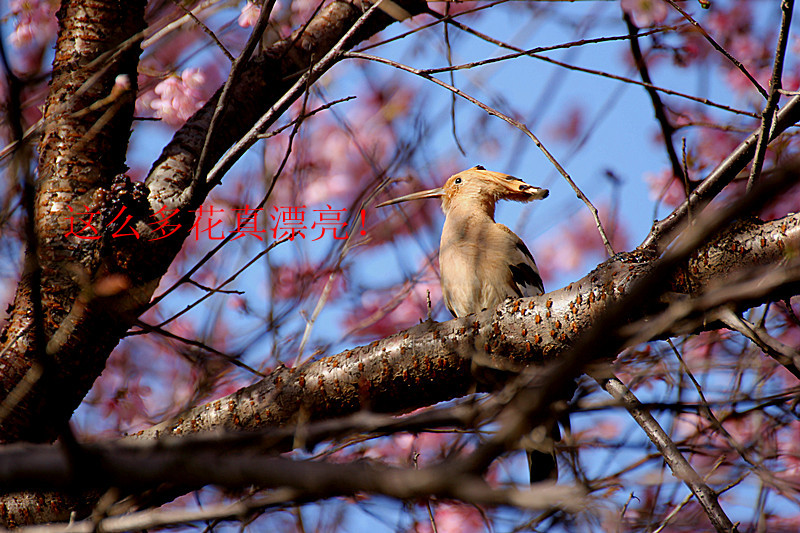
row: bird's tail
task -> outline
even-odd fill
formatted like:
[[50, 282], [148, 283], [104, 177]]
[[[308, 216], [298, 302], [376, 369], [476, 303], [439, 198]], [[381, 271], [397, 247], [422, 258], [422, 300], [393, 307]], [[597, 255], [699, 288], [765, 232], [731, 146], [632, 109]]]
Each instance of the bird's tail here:
[[558, 477], [558, 467], [555, 450], [555, 444], [561, 437], [558, 425], [554, 420], [546, 425], [539, 426], [532, 431], [525, 440], [524, 444], [527, 454], [530, 476], [530, 482], [534, 483], [547, 480], [557, 481]]

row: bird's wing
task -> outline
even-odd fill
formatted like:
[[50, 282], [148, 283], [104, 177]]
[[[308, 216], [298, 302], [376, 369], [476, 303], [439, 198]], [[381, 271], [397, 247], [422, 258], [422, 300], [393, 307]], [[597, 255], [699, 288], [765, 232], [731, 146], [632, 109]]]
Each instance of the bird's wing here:
[[508, 254], [508, 267], [510, 271], [511, 279], [517, 290], [519, 297], [526, 297], [539, 295], [544, 293], [544, 289], [542, 280], [532, 255], [523, 241], [507, 227], [501, 224], [496, 225], [510, 237], [513, 248]]

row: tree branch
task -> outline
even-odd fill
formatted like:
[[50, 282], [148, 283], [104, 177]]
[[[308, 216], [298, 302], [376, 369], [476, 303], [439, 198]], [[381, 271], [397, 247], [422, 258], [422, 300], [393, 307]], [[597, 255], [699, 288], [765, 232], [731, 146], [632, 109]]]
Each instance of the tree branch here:
[[[145, 1], [117, 2], [64, 0], [59, 11], [60, 29], [53, 62], [53, 75], [43, 117], [35, 201], [35, 238], [28, 243], [36, 264], [25, 273], [18, 286], [10, 316], [0, 335], [0, 403], [25, 380], [34, 364], [44, 364], [42, 378], [0, 423], [0, 442], [21, 439], [44, 441], [53, 439], [101, 371], [107, 357], [127, 327], [124, 320], [132, 302], [118, 298], [117, 321], [104, 322], [107, 299], [97, 298], [93, 310], [84, 305], [93, 298], [93, 281], [113, 268], [113, 261], [103, 253], [103, 240], [85, 240], [69, 237], [72, 218], [85, 211], [99, 211], [108, 199], [113, 177], [125, 170], [125, 155], [132, 122], [140, 40]], [[127, 75], [131, 89], [112, 99], [118, 75]], [[39, 327], [31, 327], [36, 306], [42, 304], [43, 331], [37, 342]], [[58, 333], [71, 332], [71, 343], [50, 343]], [[104, 326], [82, 331], [76, 323], [94, 320]], [[95, 334], [99, 329], [109, 334], [100, 338]], [[139, 296], [131, 292], [130, 301]]]
[[[168, 421], [139, 433], [139, 437], [150, 438], [164, 434], [189, 434], [217, 427], [240, 429], [296, 424], [300, 420], [314, 420], [342, 415], [366, 409], [378, 412], [405, 411], [464, 395], [478, 388], [487, 388], [473, 372], [472, 364], [506, 369], [508, 361], [518, 364], [542, 363], [562, 353], [612, 305], [624, 299], [634, 285], [652, 270], [654, 263], [632, 253], [605, 262], [584, 278], [561, 289], [537, 297], [508, 301], [495, 309], [441, 323], [425, 323], [382, 340], [291, 369], [280, 367], [264, 380], [211, 403], [189, 410], [173, 421]], [[779, 265], [787, 250], [800, 249], [800, 213], [770, 222], [735, 225], [711, 243], [701, 248], [666, 281], [671, 291], [664, 300], [628, 310], [626, 320], [633, 322], [650, 314], [672, 301], [684, 303], [686, 295], [699, 295], [739, 272], [765, 265]], [[796, 279], [782, 282], [767, 294], [738, 293], [748, 307], [776, 297], [782, 292], [794, 294]], [[658, 330], [658, 335], [670, 335], [671, 329], [666, 326]], [[726, 301], [736, 301], [737, 294], [726, 293]], [[481, 353], [479, 360], [470, 361], [471, 354]], [[683, 325], [673, 322], [673, 326], [681, 333]]]
[[[756, 130], [737, 146], [726, 159], [719, 164], [692, 192], [689, 198], [665, 218], [655, 224], [639, 248], [652, 250], [656, 254], [662, 253], [687, 225], [687, 217], [690, 212], [694, 218], [743, 170], [752, 159], [755, 152], [760, 130]], [[800, 119], [800, 95], [792, 98], [778, 113], [769, 140], [774, 140], [780, 134], [796, 124]]]

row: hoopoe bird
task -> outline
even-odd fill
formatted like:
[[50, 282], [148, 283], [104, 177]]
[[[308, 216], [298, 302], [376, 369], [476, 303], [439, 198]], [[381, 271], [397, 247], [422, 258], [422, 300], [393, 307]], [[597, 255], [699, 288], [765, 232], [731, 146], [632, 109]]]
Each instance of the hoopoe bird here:
[[[494, 221], [496, 201], [503, 200], [525, 202], [547, 198], [549, 190], [530, 185], [518, 178], [497, 172], [489, 171], [479, 165], [449, 177], [443, 187], [413, 193], [381, 203], [377, 208], [417, 199], [440, 198], [445, 217], [440, 243], [439, 258], [442, 292], [445, 305], [455, 318], [495, 307], [507, 298], [519, 298], [539, 295], [545, 293], [542, 280], [532, 255], [522, 240], [507, 227]], [[541, 427], [534, 429], [527, 443], [531, 482], [557, 477], [554, 443], [560, 436], [555, 422], [552, 429]]]

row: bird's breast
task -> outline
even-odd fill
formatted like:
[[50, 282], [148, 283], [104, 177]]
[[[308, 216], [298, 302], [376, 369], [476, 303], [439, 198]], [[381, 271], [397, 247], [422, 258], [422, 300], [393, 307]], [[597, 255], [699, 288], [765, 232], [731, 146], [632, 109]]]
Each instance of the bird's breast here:
[[464, 224], [449, 228], [446, 221], [440, 245], [440, 266], [443, 297], [448, 308], [454, 316], [461, 316], [494, 307], [508, 297], [521, 297], [522, 295], [513, 280], [509, 266], [514, 259], [514, 245], [507, 235], [494, 224]]

